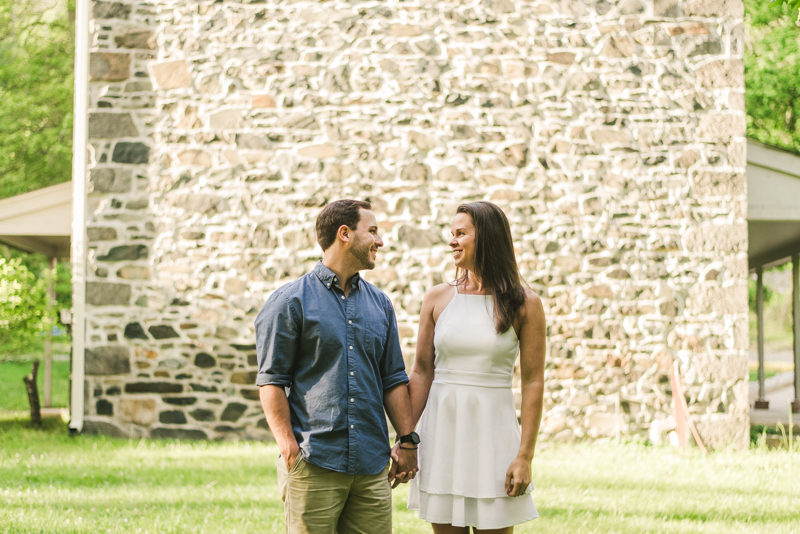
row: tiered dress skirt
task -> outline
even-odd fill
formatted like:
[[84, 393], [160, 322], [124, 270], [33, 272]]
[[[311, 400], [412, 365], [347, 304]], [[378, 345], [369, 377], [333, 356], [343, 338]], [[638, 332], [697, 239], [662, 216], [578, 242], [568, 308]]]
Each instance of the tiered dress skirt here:
[[438, 370], [430, 391], [427, 405], [418, 427], [421, 440], [418, 453], [420, 471], [417, 477], [410, 482], [408, 508], [419, 511], [420, 517], [428, 522], [489, 529], [504, 528], [539, 517], [531, 497], [532, 483], [523, 496], [509, 497], [505, 491], [506, 472], [517, 454], [520, 446], [520, 430], [515, 411], [513, 396], [508, 377], [488, 374]]

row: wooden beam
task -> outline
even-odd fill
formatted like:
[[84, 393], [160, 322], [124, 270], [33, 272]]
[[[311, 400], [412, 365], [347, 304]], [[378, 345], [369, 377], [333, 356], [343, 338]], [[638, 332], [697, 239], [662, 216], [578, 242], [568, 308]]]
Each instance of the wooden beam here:
[[749, 268], [750, 270], [760, 267], [766, 268], [784, 263], [790, 260], [793, 255], [800, 253], [800, 240], [781, 246], [767, 253], [762, 254], [758, 256], [752, 256], [748, 258]]
[[792, 258], [793, 297], [792, 302], [793, 332], [794, 370], [794, 401], [792, 404], [792, 411], [796, 413], [800, 410], [800, 254], [795, 254]]
[[0, 236], [0, 242], [8, 245], [24, 252], [40, 253], [50, 257], [57, 255], [57, 251], [56, 248], [33, 237], [25, 236], [6, 236]]
[[[53, 328], [51, 326], [45, 334], [44, 386], [44, 406], [48, 409], [52, 404], [52, 352], [53, 354], [52, 332]], [[57, 259], [53, 257], [49, 259], [51, 272], [49, 276], [48, 284], [47, 307], [49, 313], [55, 303], [56, 296], [55, 289], [55, 284], [57, 264]]]
[[755, 401], [755, 409], [769, 409], [769, 401], [765, 399], [764, 354], [764, 319], [763, 308], [764, 302], [763, 279], [763, 268], [758, 266], [756, 270], [757, 276], [757, 306], [756, 304], [758, 339], [758, 361], [759, 365], [758, 372], [758, 397]]

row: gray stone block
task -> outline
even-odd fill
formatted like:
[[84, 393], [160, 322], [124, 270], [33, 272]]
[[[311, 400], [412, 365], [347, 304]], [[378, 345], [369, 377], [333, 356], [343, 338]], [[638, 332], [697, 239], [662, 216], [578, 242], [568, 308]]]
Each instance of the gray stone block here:
[[130, 323], [126, 325], [124, 332], [124, 337], [128, 339], [140, 339], [147, 340], [149, 339], [140, 323]]
[[240, 403], [229, 403], [225, 408], [220, 418], [221, 421], [235, 422], [243, 415], [248, 406]]
[[137, 142], [117, 142], [114, 148], [112, 156], [112, 161], [116, 163], [131, 164], [144, 164], [149, 162], [149, 156], [150, 148], [143, 143]]
[[205, 422], [215, 421], [216, 419], [214, 412], [212, 410], [199, 408], [190, 412], [189, 415], [193, 418], [198, 421]]
[[200, 352], [195, 356], [194, 365], [199, 368], [210, 368], [216, 366], [216, 360], [210, 355], [204, 352]]
[[120, 283], [94, 282], [86, 282], [86, 303], [95, 306], [111, 306], [126, 305], [130, 304], [131, 294], [131, 288], [129, 285]]
[[176, 332], [172, 326], [168, 325], [155, 325], [149, 327], [148, 330], [150, 334], [154, 339], [159, 340], [164, 339], [177, 338], [181, 336]]
[[96, 347], [85, 350], [85, 373], [88, 375], [127, 375], [131, 373], [130, 356], [130, 349], [125, 346], [108, 346]]
[[244, 399], [254, 401], [260, 401], [260, 396], [259, 389], [241, 389], [240, 394]]
[[92, 14], [94, 19], [128, 19], [132, 5], [118, 2], [107, 2], [95, 1]]
[[256, 370], [249, 372], [236, 372], [231, 375], [230, 380], [231, 383], [236, 384], [254, 385], [256, 380], [257, 374]]
[[151, 31], [136, 31], [115, 36], [114, 40], [116, 45], [120, 48], [143, 49], [151, 50], [155, 48], [155, 34]]
[[111, 248], [107, 255], [98, 256], [96, 260], [109, 262], [145, 259], [148, 257], [148, 247], [145, 245], [124, 245]]
[[195, 404], [197, 401], [197, 397], [163, 397], [162, 401], [168, 404], [179, 406], [186, 406]]
[[159, 413], [159, 422], [163, 424], [186, 424], [187, 421], [186, 416], [182, 411], [178, 410], [172, 410], [168, 411], [164, 411]]
[[96, 411], [97, 415], [102, 415], [113, 416], [114, 414], [113, 405], [108, 401], [104, 399], [99, 399], [95, 404]]
[[190, 385], [192, 391], [197, 392], [207, 392], [214, 393], [218, 392], [218, 387], [214, 385], [198, 384], [194, 383]]
[[91, 170], [91, 176], [92, 192], [97, 193], [121, 193], [130, 192], [132, 185], [132, 175], [130, 170], [110, 168], [96, 168]]
[[134, 123], [130, 113], [116, 113], [94, 112], [89, 114], [89, 138], [104, 138], [108, 139], [126, 137], [137, 137], [139, 133]]
[[116, 229], [107, 227], [88, 227], [87, 230], [87, 238], [91, 241], [104, 241], [113, 240], [117, 238], [117, 233]]
[[181, 393], [183, 390], [183, 386], [177, 383], [163, 382], [140, 382], [136, 383], [130, 383], [125, 385], [125, 393]]
[[130, 54], [124, 53], [94, 52], [90, 54], [90, 79], [96, 81], [123, 81], [129, 79], [131, 74], [130, 70], [131, 58]]

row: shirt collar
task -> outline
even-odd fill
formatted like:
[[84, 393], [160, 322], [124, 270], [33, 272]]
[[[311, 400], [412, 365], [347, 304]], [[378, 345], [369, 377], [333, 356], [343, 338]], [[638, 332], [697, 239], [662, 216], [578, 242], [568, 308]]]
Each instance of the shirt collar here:
[[[319, 260], [313, 271], [313, 272], [326, 287], [330, 290], [333, 286], [339, 286], [341, 289], [341, 284], [336, 274], [332, 271]], [[360, 273], [356, 273], [351, 279], [351, 289], [359, 290], [360, 282]]]

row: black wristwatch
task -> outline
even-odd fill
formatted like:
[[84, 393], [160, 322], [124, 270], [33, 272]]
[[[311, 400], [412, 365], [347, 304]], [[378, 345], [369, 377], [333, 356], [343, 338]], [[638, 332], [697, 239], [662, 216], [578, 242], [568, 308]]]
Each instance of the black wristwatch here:
[[405, 443], [410, 443], [416, 446], [420, 443], [419, 435], [415, 432], [411, 432], [411, 433], [400, 437], [399, 442], [401, 445]]

